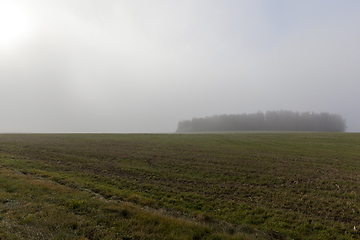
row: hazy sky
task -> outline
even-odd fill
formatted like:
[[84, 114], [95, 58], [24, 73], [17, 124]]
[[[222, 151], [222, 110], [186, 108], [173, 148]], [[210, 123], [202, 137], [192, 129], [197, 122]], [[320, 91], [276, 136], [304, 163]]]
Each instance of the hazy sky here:
[[280, 0], [276, 1], [236, 0], [160, 0], [144, 1], [86, 0], [0, 0], [0, 132], [175, 132], [179, 120], [223, 114], [253, 113], [258, 111], [277, 110], [307, 111], [337, 113], [347, 120], [348, 131], [360, 131], [360, 1], [356, 0], [306, 0], [296, 1]]

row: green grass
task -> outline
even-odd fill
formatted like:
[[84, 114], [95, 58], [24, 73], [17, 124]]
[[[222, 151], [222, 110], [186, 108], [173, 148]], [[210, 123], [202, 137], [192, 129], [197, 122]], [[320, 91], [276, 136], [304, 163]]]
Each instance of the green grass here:
[[190, 134], [0, 134], [0, 239], [222, 239], [360, 239], [360, 201], [359, 197], [360, 171], [360, 134], [348, 133], [253, 133]]

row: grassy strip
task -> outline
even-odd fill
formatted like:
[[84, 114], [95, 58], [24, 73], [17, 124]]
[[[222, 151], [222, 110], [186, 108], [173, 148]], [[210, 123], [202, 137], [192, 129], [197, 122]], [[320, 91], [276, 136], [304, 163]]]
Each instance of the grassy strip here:
[[[261, 234], [261, 238], [328, 239], [347, 239], [358, 238], [359, 218], [359, 199], [360, 139], [358, 134], [299, 133], [243, 133], [236, 134], [145, 135], [141, 134], [127, 135], [80, 135], [0, 135], [1, 163], [3, 168], [21, 172], [27, 177], [35, 178], [39, 176], [70, 190], [87, 195], [77, 201], [98, 201], [99, 205], [91, 205], [92, 212], [83, 214], [70, 210], [64, 202], [59, 201], [64, 194], [54, 197], [53, 207], [64, 208], [72, 214], [93, 217], [109, 214], [99, 206], [108, 204], [123, 205], [123, 201], [132, 203], [133, 208], [150, 215], [152, 220], [154, 214], [165, 219], [173, 219], [176, 226], [190, 226], [188, 230], [172, 233], [171, 227], [167, 227], [155, 235], [149, 235], [154, 229], [138, 219], [140, 215], [133, 214], [131, 219], [141, 223], [128, 225], [131, 231], [130, 237], [151, 238], [226, 238], [251, 238]], [[87, 225], [79, 225], [74, 229], [78, 233], [74, 237], [87, 236], [85, 230]], [[114, 225], [104, 225], [104, 231], [113, 231]], [[143, 236], [130, 226], [141, 226]], [[19, 196], [23, 197], [35, 194], [20, 192]], [[126, 236], [125, 230], [115, 230], [122, 236]], [[17, 190], [11, 192], [5, 188], [5, 194], [14, 194]], [[121, 211], [113, 215], [121, 216]], [[176, 225], [175, 221], [185, 221]], [[105, 236], [100, 235], [93, 238], [101, 238]], [[106, 201], [99, 199], [100, 194]], [[94, 227], [100, 224], [94, 221]], [[116, 236], [109, 234], [110, 239]]]
[[162, 212], [144, 208], [131, 203], [111, 200], [106, 200], [100, 195], [85, 189], [76, 189], [44, 178], [39, 175], [35, 176], [7, 169], [3, 166], [0, 171], [0, 239], [252, 239], [252, 236], [260, 236], [265, 234], [248, 234], [248, 237], [234, 232], [227, 233], [211, 227], [211, 225], [190, 219], [175, 217]]

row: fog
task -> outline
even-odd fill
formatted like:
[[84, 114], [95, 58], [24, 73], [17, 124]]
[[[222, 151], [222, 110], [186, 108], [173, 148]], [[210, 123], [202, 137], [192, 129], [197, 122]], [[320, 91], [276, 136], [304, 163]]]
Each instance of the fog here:
[[302, 112], [326, 112], [339, 114], [346, 120], [348, 133], [360, 131], [359, 93], [360, 85], [360, 1], [354, 0], [343, 2], [335, 0], [275, 1], [204, 1], [159, 1], [31, 0], [11, 0], [14, 4], [12, 17], [19, 13], [17, 18], [1, 18], [0, 34], [0, 132], [174, 132], [181, 120], [224, 114], [252, 113], [270, 110], [288, 110]]

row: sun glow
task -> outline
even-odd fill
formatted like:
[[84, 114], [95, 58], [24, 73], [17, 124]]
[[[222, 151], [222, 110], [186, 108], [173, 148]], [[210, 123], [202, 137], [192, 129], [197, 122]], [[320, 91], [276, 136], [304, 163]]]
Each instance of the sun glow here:
[[11, 1], [0, 0], [0, 48], [6, 48], [11, 47], [23, 41], [29, 34], [30, 30], [29, 17], [26, 11], [19, 5]]

